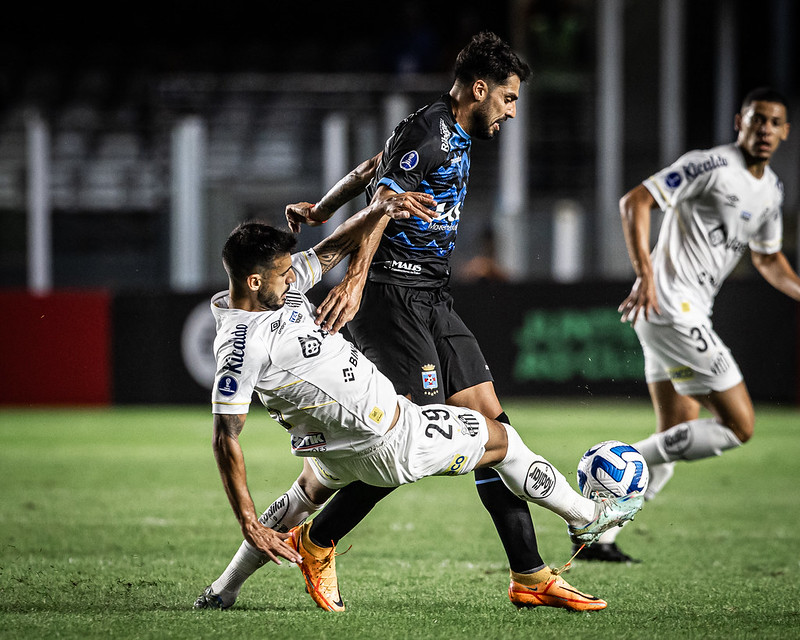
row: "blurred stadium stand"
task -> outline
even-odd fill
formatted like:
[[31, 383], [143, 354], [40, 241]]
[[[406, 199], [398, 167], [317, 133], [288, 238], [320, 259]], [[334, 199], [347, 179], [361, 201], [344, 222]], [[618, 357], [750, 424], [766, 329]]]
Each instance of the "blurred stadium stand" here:
[[[659, 40], [660, 8], [679, 5], [685, 13], [683, 80], [685, 87], [683, 149], [712, 146], [720, 120], [714, 88], [718, 74], [718, 16], [734, 16], [733, 87], [737, 94], [755, 85], [773, 84], [789, 95], [796, 115], [800, 110], [796, 43], [800, 10], [792, 0], [767, 0], [757, 12], [745, 0], [602, 0], [511, 0], [487, 2], [308, 3], [300, 7], [271, 3], [258, 9], [240, 0], [223, 3], [181, 0], [169, 3], [142, 2], [105, 11], [63, 6], [19, 5], [19, 15], [0, 26], [0, 289], [23, 290], [28, 282], [27, 230], [29, 176], [27, 126], [38, 115], [49, 131], [49, 196], [52, 215], [52, 288], [102, 290], [124, 296], [170, 294], [173, 136], [183, 117], [198, 116], [204, 128], [202, 268], [197, 294], [226, 285], [217, 256], [226, 235], [239, 220], [258, 216], [281, 226], [286, 203], [318, 198], [331, 183], [325, 176], [324, 135], [332, 117], [343, 123], [348, 167], [376, 153], [396, 122], [397, 99], [407, 114], [449, 88], [454, 56], [473, 33], [488, 28], [515, 43], [535, 72], [519, 105], [527, 114], [526, 203], [517, 234], [527, 242], [524, 281], [552, 282], [556, 211], [578, 215], [581, 234], [579, 281], [588, 284], [603, 277], [598, 190], [598, 12], [610, 1], [621, 7], [625, 42], [623, 58], [622, 184], [626, 189], [662, 166], [658, 70], [669, 66]], [[476, 140], [465, 216], [453, 261], [456, 285], [460, 266], [477, 252], [501, 205], [500, 144]], [[773, 163], [787, 184], [785, 251], [796, 266], [800, 136], [793, 135]], [[737, 104], [724, 104], [721, 130], [733, 138], [732, 117]], [[307, 247], [321, 238], [322, 229], [304, 229], [300, 242]], [[758, 278], [746, 263], [732, 277], [747, 280]]]

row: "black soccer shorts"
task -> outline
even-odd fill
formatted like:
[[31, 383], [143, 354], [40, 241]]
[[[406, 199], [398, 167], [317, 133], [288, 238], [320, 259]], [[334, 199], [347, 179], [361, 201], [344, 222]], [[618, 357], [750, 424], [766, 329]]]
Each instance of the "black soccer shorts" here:
[[367, 282], [358, 314], [347, 326], [356, 346], [394, 383], [398, 394], [409, 395], [416, 404], [443, 403], [456, 392], [493, 379], [476, 339], [453, 308], [453, 300], [447, 288], [419, 289], [371, 282]]

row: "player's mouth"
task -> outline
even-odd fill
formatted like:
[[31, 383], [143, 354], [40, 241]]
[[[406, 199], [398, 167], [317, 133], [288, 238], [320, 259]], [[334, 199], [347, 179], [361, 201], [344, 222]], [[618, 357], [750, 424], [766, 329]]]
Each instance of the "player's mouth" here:
[[756, 145], [755, 146], [758, 151], [763, 152], [768, 152], [772, 151], [772, 145], [769, 141], [761, 139], [756, 141]]

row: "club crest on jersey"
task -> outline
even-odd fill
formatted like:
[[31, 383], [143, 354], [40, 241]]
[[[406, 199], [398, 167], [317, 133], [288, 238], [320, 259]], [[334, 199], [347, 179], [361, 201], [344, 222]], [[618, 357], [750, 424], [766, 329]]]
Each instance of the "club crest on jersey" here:
[[480, 421], [472, 414], [461, 414], [457, 416], [458, 420], [464, 425], [461, 430], [462, 434], [474, 437], [479, 433]]
[[439, 386], [437, 372], [433, 364], [422, 365], [422, 385], [427, 395], [435, 395]]
[[419, 161], [419, 155], [416, 149], [408, 152], [401, 158], [400, 162], [400, 166], [403, 170], [408, 171], [413, 170], [417, 165]]
[[302, 355], [306, 358], [314, 357], [319, 355], [321, 351], [321, 341], [315, 337], [311, 336], [307, 336], [305, 337], [298, 337], [301, 347]]
[[235, 378], [231, 376], [227, 375], [220, 378], [217, 387], [218, 391], [223, 395], [228, 397], [234, 395], [238, 389], [238, 384]]
[[285, 306], [291, 308], [296, 308], [301, 306], [302, 302], [302, 295], [296, 291], [291, 290], [287, 292], [286, 297]]

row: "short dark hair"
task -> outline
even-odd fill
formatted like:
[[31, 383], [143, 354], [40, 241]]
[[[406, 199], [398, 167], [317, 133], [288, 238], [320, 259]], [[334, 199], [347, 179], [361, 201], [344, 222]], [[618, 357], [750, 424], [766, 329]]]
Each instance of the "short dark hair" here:
[[241, 282], [250, 275], [269, 267], [276, 257], [291, 252], [297, 242], [296, 237], [288, 232], [280, 230], [258, 221], [248, 221], [238, 225], [230, 234], [222, 250], [222, 260], [233, 282]]
[[514, 73], [524, 82], [531, 72], [529, 66], [521, 60], [508, 44], [491, 31], [482, 31], [473, 37], [469, 43], [459, 52], [455, 62], [454, 75], [456, 80], [468, 85], [479, 79], [483, 79], [495, 84], [504, 84]]
[[741, 106], [742, 111], [756, 101], [777, 103], [783, 105], [786, 110], [788, 116], [788, 104], [786, 98], [779, 92], [769, 87], [765, 86], [752, 89], [743, 99]]

